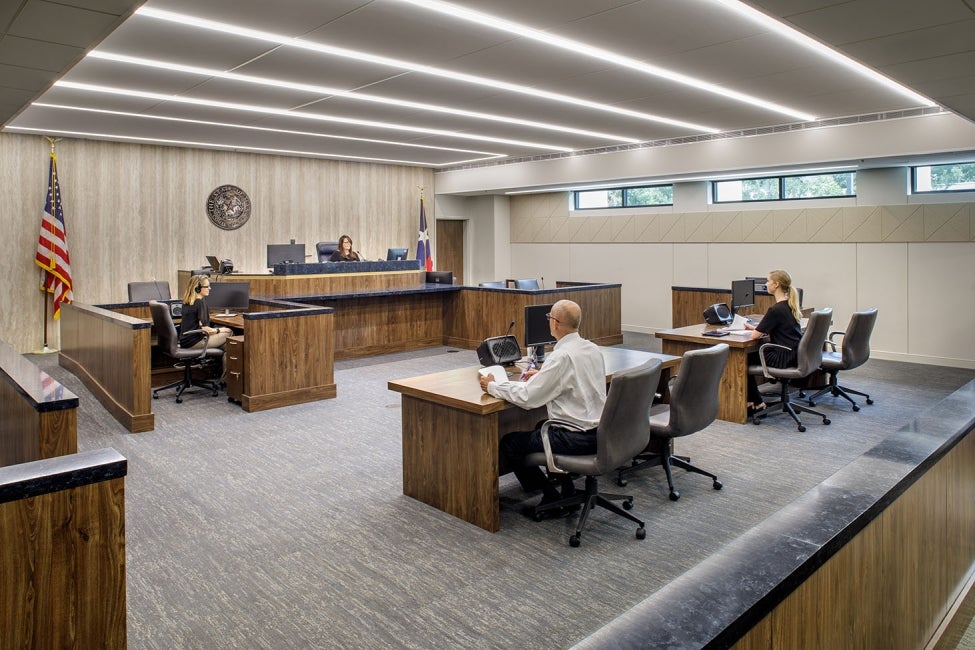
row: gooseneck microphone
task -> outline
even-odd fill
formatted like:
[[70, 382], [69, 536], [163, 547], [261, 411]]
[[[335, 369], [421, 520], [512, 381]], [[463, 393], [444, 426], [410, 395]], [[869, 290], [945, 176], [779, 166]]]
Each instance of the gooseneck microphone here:
[[506, 338], [510, 333], [515, 324], [515, 320], [512, 320], [509, 325], [505, 334]]
[[544, 289], [545, 287], [544, 284], [544, 277], [542, 276], [540, 276], [541, 284], [541, 289], [545, 290]]

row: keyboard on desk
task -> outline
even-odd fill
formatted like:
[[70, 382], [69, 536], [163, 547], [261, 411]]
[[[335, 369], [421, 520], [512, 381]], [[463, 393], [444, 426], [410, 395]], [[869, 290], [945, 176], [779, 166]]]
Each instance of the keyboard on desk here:
[[724, 337], [729, 335], [729, 333], [724, 331], [718, 330], [710, 330], [702, 332], [702, 336], [715, 337]]

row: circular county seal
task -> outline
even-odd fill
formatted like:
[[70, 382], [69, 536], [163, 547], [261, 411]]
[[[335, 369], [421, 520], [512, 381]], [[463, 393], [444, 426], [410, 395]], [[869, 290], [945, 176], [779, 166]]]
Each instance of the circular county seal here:
[[238, 229], [248, 221], [251, 211], [251, 203], [249, 198], [243, 190], [233, 185], [222, 185], [213, 190], [208, 197], [206, 204], [207, 215], [212, 223], [219, 228], [226, 230]]

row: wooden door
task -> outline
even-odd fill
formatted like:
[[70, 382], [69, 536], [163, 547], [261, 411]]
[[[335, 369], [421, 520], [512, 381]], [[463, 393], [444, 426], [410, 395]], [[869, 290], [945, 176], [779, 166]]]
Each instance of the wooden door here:
[[464, 242], [465, 220], [436, 220], [436, 249], [435, 264], [436, 270], [449, 271], [453, 272], [456, 284], [464, 284]]

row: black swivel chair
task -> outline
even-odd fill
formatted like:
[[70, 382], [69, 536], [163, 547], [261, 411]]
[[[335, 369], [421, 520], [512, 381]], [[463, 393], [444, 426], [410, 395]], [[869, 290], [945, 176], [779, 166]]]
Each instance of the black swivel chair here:
[[[878, 311], [876, 307], [868, 310], [853, 313], [846, 331], [835, 331], [829, 334], [827, 345], [830, 349], [824, 352], [821, 367], [828, 375], [827, 385], [810, 389], [819, 391], [808, 399], [809, 406], [816, 406], [815, 401], [828, 392], [833, 396], [842, 397], [851, 403], [853, 412], [861, 409], [849, 393], [865, 397], [867, 405], [874, 403], [868, 394], [846, 387], [838, 385], [838, 371], [852, 370], [866, 363], [870, 355], [870, 338], [876, 322]], [[843, 337], [842, 351], [838, 353], [835, 339], [838, 335]]]
[[797, 412], [806, 412], [821, 417], [823, 424], [827, 425], [831, 422], [825, 414], [791, 401], [789, 391], [792, 381], [804, 379], [820, 368], [823, 357], [823, 350], [832, 316], [832, 308], [825, 308], [811, 314], [797, 350], [797, 367], [775, 368], [766, 365], [765, 351], [771, 348], [782, 347], [771, 343], [766, 343], [759, 348], [761, 365], [748, 366], [748, 373], [755, 375], [763, 375], [767, 378], [778, 380], [780, 385], [780, 399], [754, 414], [751, 419], [756, 425], [773, 412], [780, 411], [788, 413], [796, 423], [800, 433], [806, 430], [799, 417]]
[[[581, 542], [581, 534], [590, 512], [598, 505], [638, 524], [636, 539], [644, 539], [646, 535], [645, 523], [625, 511], [632, 508], [633, 496], [599, 492], [597, 477], [611, 472], [646, 448], [650, 437], [649, 410], [661, 372], [661, 362], [655, 358], [633, 369], [614, 374], [597, 429], [597, 452], [593, 455], [565, 455], [552, 453], [548, 438], [548, 427], [559, 422], [549, 420], [543, 425], [542, 436], [545, 453], [529, 454], [524, 462], [528, 465], [546, 465], [550, 473], [569, 473], [586, 476], [584, 491], [536, 508], [536, 518], [543, 512], [554, 508], [582, 506], [575, 532], [569, 539], [570, 546], [577, 547]], [[622, 501], [622, 509], [612, 501]]]
[[679, 372], [669, 385], [670, 403], [652, 406], [650, 415], [651, 443], [656, 441], [660, 451], [650, 452], [649, 448], [635, 458], [632, 465], [619, 470], [617, 482], [621, 486], [627, 484], [623, 477], [646, 466], [662, 465], [668, 481], [670, 500], [677, 501], [681, 495], [674, 487], [671, 465], [712, 478], [712, 488], [719, 490], [723, 487], [717, 476], [691, 464], [688, 457], [671, 455], [671, 443], [674, 438], [690, 435], [706, 428], [716, 419], [719, 405], [719, 386], [729, 353], [729, 345], [722, 343], [706, 348], [687, 351], [682, 357]]
[[[175, 366], [183, 368], [184, 376], [179, 380], [152, 390], [153, 399], [158, 399], [158, 393], [176, 387], [176, 402], [181, 404], [183, 391], [194, 386], [210, 389], [215, 397], [219, 389], [218, 382], [209, 380], [197, 380], [192, 377], [192, 368], [210, 365], [221, 362], [224, 353], [222, 349], [195, 348], [191, 349], [180, 348], [178, 344], [179, 339], [167, 305], [156, 301], [150, 301], [149, 305], [154, 325], [158, 335], [158, 347], [167, 356], [173, 360]], [[206, 341], [210, 336], [203, 332]]]
[[128, 302], [147, 302], [151, 300], [165, 301], [171, 299], [171, 293], [168, 281], [148, 281], [146, 282], [129, 282], [127, 286], [128, 296]]
[[332, 241], [324, 241], [316, 243], [316, 250], [319, 263], [320, 262], [329, 262], [332, 254], [338, 247], [338, 242]]

